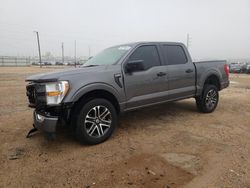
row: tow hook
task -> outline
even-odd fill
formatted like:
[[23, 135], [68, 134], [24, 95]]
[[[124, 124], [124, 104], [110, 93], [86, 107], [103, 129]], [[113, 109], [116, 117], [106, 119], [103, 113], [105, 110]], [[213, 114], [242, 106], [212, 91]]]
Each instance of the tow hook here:
[[26, 138], [29, 138], [33, 136], [33, 134], [31, 134], [38, 131], [38, 129], [34, 127], [34, 123], [33, 125], [33, 128], [30, 130], [26, 136]]

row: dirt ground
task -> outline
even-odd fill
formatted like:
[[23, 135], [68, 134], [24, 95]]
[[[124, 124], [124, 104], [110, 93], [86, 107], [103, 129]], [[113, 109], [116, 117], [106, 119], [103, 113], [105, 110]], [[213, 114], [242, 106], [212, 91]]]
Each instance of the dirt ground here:
[[215, 112], [210, 114], [204, 114], [197, 112], [194, 100], [190, 99], [157, 106], [127, 113], [120, 118], [119, 125], [112, 137], [104, 143], [94, 146], [81, 145], [68, 133], [67, 129], [60, 130], [55, 141], [46, 141], [40, 132], [29, 139], [24, 138], [32, 126], [32, 109], [28, 108], [25, 93], [25, 77], [33, 73], [52, 71], [53, 68], [38, 68], [33, 67], [13, 68], [0, 67], [0, 187], [126, 187], [192, 187], [250, 187], [250, 75], [231, 75], [230, 79], [232, 82], [229, 88], [220, 92], [220, 102]]

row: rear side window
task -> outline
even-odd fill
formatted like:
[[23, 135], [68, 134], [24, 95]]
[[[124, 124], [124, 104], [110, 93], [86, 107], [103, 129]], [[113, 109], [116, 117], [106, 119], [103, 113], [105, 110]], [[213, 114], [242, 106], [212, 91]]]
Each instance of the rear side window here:
[[178, 45], [163, 45], [162, 48], [163, 53], [164, 57], [165, 60], [168, 65], [184, 64], [187, 63], [187, 58], [185, 53], [182, 47]]
[[147, 45], [149, 46], [142, 46], [136, 49], [131, 56], [130, 55], [129, 61], [139, 60], [143, 60], [144, 70], [146, 70], [154, 66], [158, 66], [160, 65], [160, 61], [158, 53], [156, 46], [152, 45]]

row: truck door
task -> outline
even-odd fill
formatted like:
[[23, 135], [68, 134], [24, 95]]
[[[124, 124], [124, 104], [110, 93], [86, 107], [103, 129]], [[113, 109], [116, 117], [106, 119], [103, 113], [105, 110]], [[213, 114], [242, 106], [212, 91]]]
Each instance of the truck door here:
[[168, 83], [169, 87], [168, 95], [168, 99], [171, 100], [188, 97], [193, 96], [194, 96], [196, 87], [195, 84], [195, 75], [196, 73], [194, 65], [190, 58], [188, 58], [185, 51], [183, 46], [178, 44], [174, 45], [168, 44], [162, 44], [161, 47], [161, 51], [163, 55], [164, 61], [164, 62], [167, 66]]
[[156, 103], [163, 100], [167, 100], [167, 90], [168, 86], [166, 81], [167, 77], [166, 70], [166, 65], [162, 65], [161, 62], [158, 51], [158, 47], [155, 45], [143, 45], [136, 48], [135, 50], [126, 61], [123, 66], [124, 68], [124, 81], [126, 97], [127, 101], [126, 108], [129, 109], [133, 109], [134, 107], [145, 106], [149, 104]]

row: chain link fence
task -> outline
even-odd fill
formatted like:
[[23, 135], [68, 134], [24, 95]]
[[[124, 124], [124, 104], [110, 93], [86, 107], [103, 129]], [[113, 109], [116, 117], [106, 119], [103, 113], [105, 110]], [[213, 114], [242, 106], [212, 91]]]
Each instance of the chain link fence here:
[[30, 66], [31, 64], [31, 58], [29, 57], [24, 58], [22, 57], [16, 57], [4, 56], [0, 56], [0, 65], [1, 67], [6, 66]]

